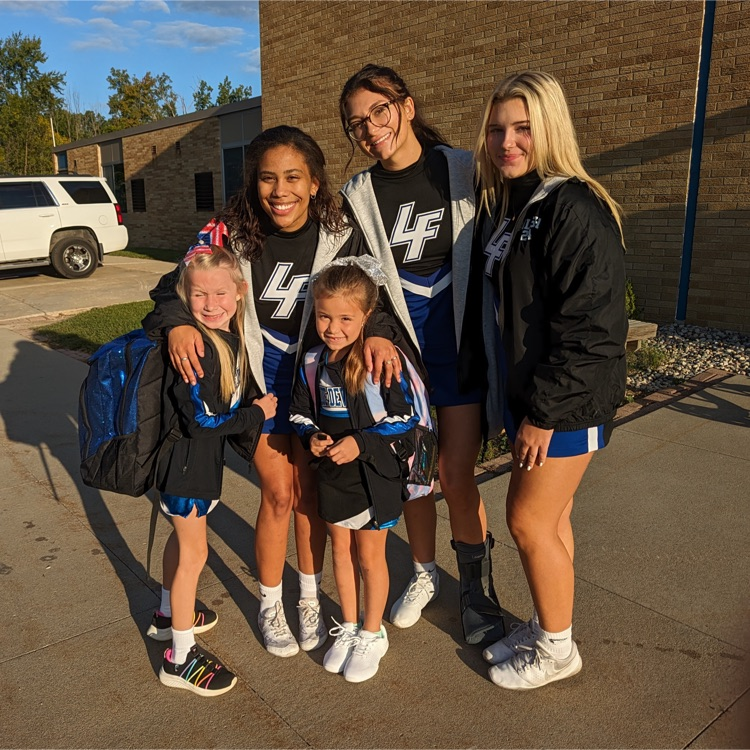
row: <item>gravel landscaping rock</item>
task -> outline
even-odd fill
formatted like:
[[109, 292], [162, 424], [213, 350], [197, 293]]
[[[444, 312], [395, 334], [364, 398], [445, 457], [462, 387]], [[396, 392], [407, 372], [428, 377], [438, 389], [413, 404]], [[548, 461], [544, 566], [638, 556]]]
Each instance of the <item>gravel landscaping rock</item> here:
[[670, 387], [692, 377], [709, 368], [715, 368], [750, 377], [750, 334], [689, 325], [665, 324], [659, 326], [656, 338], [644, 344], [644, 348], [655, 346], [666, 354], [665, 362], [655, 370], [632, 371], [628, 377], [628, 389], [640, 395]]

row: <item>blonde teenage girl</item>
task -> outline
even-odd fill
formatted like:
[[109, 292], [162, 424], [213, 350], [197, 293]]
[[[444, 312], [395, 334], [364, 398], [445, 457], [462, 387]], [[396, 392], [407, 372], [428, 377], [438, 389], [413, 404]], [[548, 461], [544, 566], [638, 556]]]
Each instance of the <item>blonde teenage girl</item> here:
[[[508, 77], [497, 86], [486, 104], [475, 151], [479, 190], [477, 266], [484, 270], [484, 283], [497, 309], [506, 406], [505, 427], [512, 444], [514, 461], [507, 499], [507, 523], [517, 546], [534, 605], [532, 619], [484, 651], [492, 681], [502, 687], [519, 690], [535, 688], [576, 674], [583, 664], [571, 634], [574, 595], [573, 536], [570, 518], [574, 495], [594, 452], [607, 445], [616, 409], [624, 394], [626, 370], [624, 345], [627, 331], [624, 260], [619, 208], [602, 186], [583, 168], [573, 125], [561, 86], [552, 75], [541, 72], [525, 72]], [[485, 316], [493, 317], [493, 304], [485, 306]]]

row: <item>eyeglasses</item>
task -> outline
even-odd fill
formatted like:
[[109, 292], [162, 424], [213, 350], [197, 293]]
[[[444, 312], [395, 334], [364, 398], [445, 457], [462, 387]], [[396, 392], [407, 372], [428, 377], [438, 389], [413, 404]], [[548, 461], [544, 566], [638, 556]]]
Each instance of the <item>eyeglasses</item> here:
[[351, 123], [345, 128], [347, 135], [355, 141], [364, 141], [367, 136], [367, 123], [369, 122], [375, 127], [383, 127], [389, 124], [391, 117], [390, 107], [399, 100], [395, 99], [374, 106], [366, 117]]

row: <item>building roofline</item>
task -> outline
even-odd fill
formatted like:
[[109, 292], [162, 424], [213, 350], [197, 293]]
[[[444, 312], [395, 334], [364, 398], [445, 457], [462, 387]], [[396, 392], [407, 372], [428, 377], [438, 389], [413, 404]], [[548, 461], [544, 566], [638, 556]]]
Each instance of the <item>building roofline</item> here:
[[215, 117], [219, 117], [241, 111], [261, 107], [261, 95], [252, 98], [220, 106], [213, 107], [176, 117], [164, 119], [116, 131], [110, 132], [89, 138], [63, 144], [52, 148], [52, 153], [58, 153], [71, 149], [114, 140], [121, 138], [164, 129], [178, 125], [185, 124]]

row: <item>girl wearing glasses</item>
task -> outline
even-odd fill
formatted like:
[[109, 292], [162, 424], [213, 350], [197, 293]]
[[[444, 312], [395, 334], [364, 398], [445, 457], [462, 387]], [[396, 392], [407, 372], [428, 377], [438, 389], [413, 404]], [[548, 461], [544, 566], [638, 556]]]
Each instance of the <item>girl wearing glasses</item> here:
[[570, 518], [574, 495], [593, 454], [608, 443], [614, 414], [625, 392], [627, 319], [625, 311], [625, 274], [620, 209], [603, 187], [585, 171], [564, 93], [555, 77], [542, 72], [523, 72], [501, 81], [486, 103], [475, 152], [480, 198], [477, 217], [477, 268], [484, 276], [486, 318], [498, 322], [505, 371], [505, 428], [512, 445], [514, 459], [506, 506], [507, 523], [518, 549], [534, 605], [532, 618], [483, 652], [493, 683], [515, 691], [531, 689], [575, 675], [583, 665], [571, 633], [574, 593], [574, 544]]
[[[422, 359], [430, 379], [430, 401], [436, 408], [438, 421], [440, 485], [447, 502], [460, 575], [460, 602], [464, 635], [468, 643], [490, 642], [504, 636], [502, 616], [492, 582], [491, 563], [492, 536], [488, 533], [485, 509], [472, 473], [481, 443], [480, 392], [463, 393], [458, 384], [457, 356], [467, 295], [474, 210], [473, 167], [471, 153], [450, 148], [439, 133], [425, 122], [403, 80], [390, 68], [368, 64], [346, 82], [339, 100], [341, 123], [352, 144], [376, 163], [350, 180], [342, 189], [346, 206], [363, 232], [371, 253], [378, 259], [389, 278], [385, 296]], [[434, 495], [407, 501], [404, 513], [414, 565], [414, 575], [391, 611], [391, 623], [402, 628], [416, 624], [424, 606], [438, 596], [439, 584], [435, 561], [436, 513]], [[499, 424], [499, 414], [487, 414], [490, 429]]]
[[[265, 422], [253, 463], [260, 479], [261, 501], [257, 519], [255, 551], [260, 587], [259, 627], [267, 650], [276, 656], [287, 657], [322, 646], [328, 635], [320, 614], [319, 591], [326, 540], [326, 526], [317, 513], [316, 481], [308, 464], [311, 457], [294, 434], [288, 418], [299, 339], [311, 318], [312, 302], [307, 291], [308, 278], [336, 257], [366, 253], [359, 231], [347, 223], [329, 186], [323, 152], [311, 137], [295, 127], [279, 126], [264, 131], [247, 147], [244, 188], [231, 198], [224, 210], [198, 233], [197, 247], [215, 245], [228, 248], [239, 257], [248, 288], [244, 323], [250, 375], [258, 392], [274, 393], [278, 398], [277, 414]], [[145, 330], [168, 332], [168, 348], [172, 364], [188, 383], [195, 384], [202, 376], [203, 342], [190, 316], [186, 314], [175, 290], [179, 269], [163, 277], [151, 296], [157, 307], [144, 321]], [[288, 626], [282, 602], [282, 574], [285, 562], [289, 521], [293, 509], [300, 586], [298, 643]], [[383, 361], [397, 356], [392, 342], [370, 337], [365, 343], [365, 357], [372, 357], [378, 373]]]

